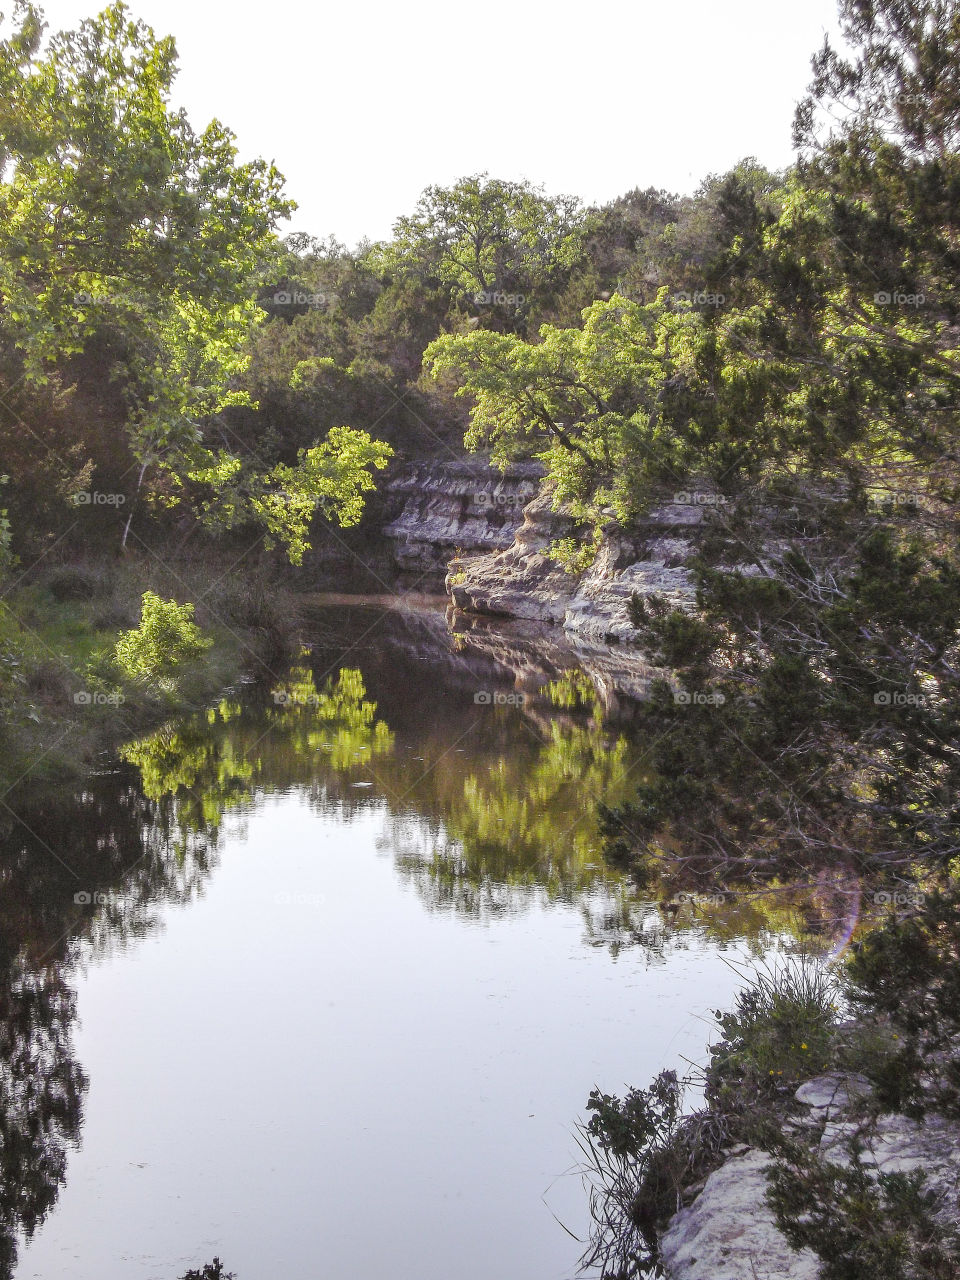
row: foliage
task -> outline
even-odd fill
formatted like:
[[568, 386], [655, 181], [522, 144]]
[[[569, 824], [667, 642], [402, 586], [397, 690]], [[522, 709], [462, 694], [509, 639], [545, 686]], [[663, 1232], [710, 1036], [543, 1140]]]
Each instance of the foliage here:
[[584, 1167], [591, 1184], [591, 1209], [595, 1224], [590, 1246], [580, 1264], [585, 1269], [598, 1267], [608, 1280], [628, 1280], [655, 1265], [657, 1257], [654, 1227], [658, 1219], [674, 1210], [682, 1183], [670, 1158], [675, 1152], [684, 1090], [674, 1071], [663, 1071], [647, 1090], [633, 1089], [622, 1099], [592, 1090], [586, 1109], [595, 1113], [581, 1129], [579, 1143], [585, 1159]]
[[800, 1082], [826, 1068], [832, 1056], [836, 1032], [838, 995], [835, 982], [815, 959], [802, 959], [765, 971], [759, 969], [748, 986], [738, 993], [733, 1011], [715, 1013], [722, 1038], [711, 1047], [711, 1060], [706, 1072], [705, 1095], [709, 1103], [731, 1112], [753, 1107], [760, 1100], [792, 1091]]
[[72, 32], [55, 35], [41, 52], [39, 12], [27, 5], [19, 9], [19, 24], [0, 49], [6, 95], [2, 129], [0, 268], [5, 334], [25, 355], [27, 376], [43, 381], [50, 363], [81, 349], [93, 335], [119, 334], [130, 395], [134, 451], [140, 459], [156, 459], [195, 444], [197, 418], [237, 399], [229, 384], [243, 364], [242, 343], [258, 314], [247, 283], [271, 250], [273, 225], [290, 211], [276, 170], [260, 161], [238, 166], [232, 135], [216, 120], [200, 135], [168, 104], [177, 57], [172, 39], [157, 39], [145, 24], [132, 20], [123, 4], [116, 3]]
[[202, 506], [204, 520], [212, 526], [231, 530], [253, 514], [268, 532], [264, 544], [271, 549], [277, 541], [284, 546], [291, 564], [300, 565], [310, 545], [309, 538], [312, 520], [318, 511], [328, 518], [335, 518], [342, 528], [357, 524], [364, 506], [363, 494], [375, 488], [371, 469], [383, 470], [393, 453], [388, 445], [372, 440], [367, 433], [344, 427], [332, 428], [323, 443], [299, 451], [294, 465], [278, 463], [268, 472], [249, 475], [238, 459], [221, 454], [213, 465], [192, 471], [189, 478], [197, 485], [208, 485], [214, 493]]
[[[134, 516], [161, 515], [189, 497], [220, 529], [259, 520], [299, 563], [314, 512], [354, 523], [370, 481], [368, 466], [383, 464], [367, 433], [337, 426], [322, 442], [314, 434], [277, 469], [231, 433], [224, 415], [255, 406], [245, 379], [253, 333], [266, 317], [256, 297], [264, 277], [278, 273], [284, 256], [274, 228], [295, 206], [283, 195], [281, 175], [263, 160], [240, 164], [233, 136], [217, 119], [199, 133], [170, 101], [177, 64], [173, 39], [157, 37], [118, 0], [99, 15], [44, 42], [42, 15], [32, 5], [17, 3], [0, 50], [4, 106], [0, 113], [0, 381], [17, 391], [20, 418], [39, 420], [27, 430], [48, 447], [42, 461], [18, 460], [16, 481], [30, 483], [34, 469], [46, 470], [63, 497], [84, 487], [78, 474], [112, 469], [116, 490], [132, 469], [138, 476], [110, 500], [127, 504], [121, 542], [126, 546]], [[60, 394], [57, 413], [70, 415], [69, 398], [78, 388], [107, 404], [106, 425], [70, 421], [71, 448], [49, 427], [48, 400]]]
[[886, 1280], [947, 1280], [956, 1275], [960, 1256], [960, 1233], [934, 1215], [941, 1206], [936, 1195], [925, 1187], [925, 1172], [871, 1174], [855, 1149], [850, 1166], [819, 1159], [799, 1143], [794, 1143], [772, 1172], [770, 1197], [778, 1225], [794, 1248], [811, 1248], [820, 1259], [822, 1280], [871, 1280], [880, 1275]]
[[207, 1263], [201, 1269], [192, 1269], [183, 1275], [182, 1280], [236, 1280], [235, 1273], [228, 1273], [223, 1269], [223, 1265], [219, 1258], [215, 1257], [211, 1263]]
[[[813, 90], [799, 117], [805, 152], [772, 203], [730, 178], [719, 195], [718, 214], [727, 229], [705, 271], [705, 289], [723, 278], [724, 304], [692, 315], [664, 349], [634, 340], [650, 364], [640, 375], [670, 427], [665, 444], [641, 432], [615, 460], [638, 506], [660, 486], [720, 496], [706, 508], [695, 574], [697, 619], [638, 600], [633, 613], [641, 645], [675, 670], [676, 684], [661, 686], [643, 713], [655, 737], [650, 782], [609, 818], [610, 839], [641, 862], [668, 843], [692, 859], [734, 859], [764, 874], [792, 859], [880, 867], [900, 876], [916, 856], [945, 866], [960, 848], [958, 678], [960, 599], [956, 425], [960, 399], [955, 188], [960, 176], [954, 132], [959, 25], [956, 4], [903, 4], [842, 4], [850, 63], [827, 50], [815, 60]], [[579, 381], [595, 378], [600, 360], [591, 357]], [[818, 130], [828, 109], [835, 119], [826, 137]]]
[[[884, 1105], [920, 1118], [931, 1102], [947, 1114], [960, 1115], [960, 1067], [955, 1056], [955, 1039], [960, 1029], [960, 891], [955, 880], [921, 896], [922, 909], [905, 915], [895, 913], [857, 943], [848, 967], [852, 1000], [862, 1015], [878, 1021], [889, 1029], [884, 1051], [872, 1066], [871, 1074]], [[928, 1083], [923, 1091], [919, 1087], [921, 1072]]]
[[113, 657], [118, 670], [128, 679], [136, 681], [157, 682], [175, 676], [183, 665], [200, 656], [214, 641], [204, 636], [193, 620], [194, 607], [191, 603], [179, 604], [174, 600], [164, 601], [152, 591], [146, 591], [142, 598], [141, 620], [139, 626], [122, 634], [116, 644]]
[[414, 277], [424, 283], [434, 278], [449, 290], [452, 303], [494, 327], [521, 331], [535, 297], [558, 292], [579, 255], [580, 204], [574, 197], [549, 197], [529, 183], [504, 181], [479, 174], [463, 178], [452, 187], [429, 186], [423, 193], [413, 214], [397, 219], [391, 243], [378, 252], [385, 271]]

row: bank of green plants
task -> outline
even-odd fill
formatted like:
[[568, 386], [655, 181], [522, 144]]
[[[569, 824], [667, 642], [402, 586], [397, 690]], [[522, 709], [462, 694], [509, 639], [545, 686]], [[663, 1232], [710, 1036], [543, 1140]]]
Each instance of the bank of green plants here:
[[[664, 1071], [647, 1089], [632, 1089], [622, 1099], [592, 1092], [581, 1143], [592, 1191], [594, 1230], [586, 1261], [614, 1280], [659, 1274], [658, 1238], [675, 1212], [697, 1194], [705, 1177], [745, 1144], [772, 1155], [768, 1200], [778, 1226], [793, 1246], [811, 1248], [829, 1280], [945, 1280], [960, 1268], [960, 1236], [945, 1223], [942, 1202], [921, 1171], [879, 1175], [862, 1159], [863, 1149], [854, 1139], [844, 1164], [823, 1157], [789, 1126], [799, 1112], [793, 1098], [798, 1085], [825, 1072], [852, 1073], [867, 1080], [871, 1091], [859, 1105], [866, 1134], [872, 1116], [898, 1114], [914, 1121], [932, 1113], [955, 1121], [960, 1114], [960, 985], [960, 885], [951, 878], [923, 898], [922, 909], [890, 913], [866, 927], [839, 968], [828, 968], [812, 956], [793, 958], [749, 976], [731, 1011], [718, 1011], [707, 1067], [682, 1079]], [[702, 1107], [684, 1110], [693, 1088], [702, 1094]]]
[[246, 680], [275, 681], [298, 645], [298, 603], [288, 583], [277, 577], [268, 561], [248, 564], [242, 579], [227, 573], [232, 559], [209, 552], [163, 565], [135, 556], [105, 562], [98, 558], [50, 564], [0, 598], [0, 736], [5, 784], [37, 784], [81, 771], [95, 762], [99, 753], [179, 712], [197, 709], [215, 700], [224, 689]]

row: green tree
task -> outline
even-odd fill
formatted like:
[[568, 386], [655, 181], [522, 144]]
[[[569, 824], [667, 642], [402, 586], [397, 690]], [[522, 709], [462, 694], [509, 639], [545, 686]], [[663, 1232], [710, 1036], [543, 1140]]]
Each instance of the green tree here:
[[[0, 74], [5, 106], [0, 115], [0, 336], [20, 354], [26, 379], [41, 385], [71, 357], [95, 347], [107, 354], [112, 377], [124, 390], [127, 437], [139, 471], [137, 492], [146, 479], [167, 504], [236, 476], [242, 463], [230, 446], [212, 451], [209, 438], [225, 439], [219, 414], [252, 402], [240, 379], [249, 361], [248, 340], [265, 313], [256, 301], [260, 283], [282, 260], [274, 228], [295, 206], [283, 195], [281, 175], [263, 160], [238, 164], [233, 135], [216, 119], [200, 133], [169, 102], [177, 64], [174, 41], [158, 38], [119, 1], [72, 32], [57, 33], [43, 46], [41, 15], [33, 6], [17, 3], [8, 37], [0, 43]], [[369, 483], [345, 467], [327, 468], [321, 483], [318, 455], [310, 453], [292, 474], [259, 481], [256, 458], [242, 462], [247, 491], [277, 487], [274, 480], [295, 485], [297, 512], [310, 496], [347, 520], [355, 519], [355, 496]], [[282, 523], [264, 494], [243, 507], [246, 519], [265, 517], [272, 532]], [[362, 466], [363, 440], [345, 451], [342, 433], [320, 448], [322, 458], [338, 453]], [[327, 482], [334, 469], [344, 488]], [[131, 503], [124, 541], [135, 511]]]
[[463, 178], [450, 188], [431, 186], [424, 191], [413, 214], [397, 220], [392, 241], [380, 253], [385, 268], [426, 281], [434, 279], [448, 288], [455, 303], [491, 327], [520, 331], [534, 301], [552, 296], [565, 282], [580, 253], [579, 228], [581, 216], [579, 201], [569, 196], [550, 197], [529, 183], [500, 180], [483, 173]]

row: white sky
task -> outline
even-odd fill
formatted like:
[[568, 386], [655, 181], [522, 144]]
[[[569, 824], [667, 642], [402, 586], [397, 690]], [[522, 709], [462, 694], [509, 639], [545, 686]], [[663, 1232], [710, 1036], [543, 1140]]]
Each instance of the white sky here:
[[[177, 41], [181, 68], [174, 95], [198, 129], [216, 115], [237, 134], [241, 156], [274, 159], [299, 205], [290, 227], [322, 236], [332, 233], [348, 243], [387, 236], [394, 218], [411, 210], [423, 187], [482, 170], [509, 179], [525, 178], [594, 203], [648, 184], [690, 192], [707, 173], [722, 171], [751, 153], [774, 169], [790, 162], [793, 106], [809, 81], [809, 58], [836, 24], [836, 0], [633, 0], [597, 0], [582, 6], [563, 0], [492, 0], [467, 6], [444, 0], [409, 0], [405, 5], [359, 0], [336, 4], [278, 0], [257, 7], [206, 0], [130, 0], [133, 13]], [[70, 28], [104, 5], [97, 0], [39, 0], [52, 29]]]

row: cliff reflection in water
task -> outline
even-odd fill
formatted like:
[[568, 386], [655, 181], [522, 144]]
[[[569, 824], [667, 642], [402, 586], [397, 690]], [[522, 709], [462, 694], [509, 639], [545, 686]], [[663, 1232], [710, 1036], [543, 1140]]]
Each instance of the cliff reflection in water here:
[[16, 800], [17, 819], [4, 809], [0, 838], [0, 1280], [13, 1274], [17, 1238], [28, 1237], [53, 1205], [65, 1178], [69, 1149], [80, 1141], [86, 1078], [73, 1053], [74, 998], [71, 977], [79, 964], [149, 933], [166, 904], [190, 902], [214, 871], [223, 823], [238, 824], [271, 793], [290, 793], [347, 823], [361, 810], [383, 813], [383, 847], [429, 909], [456, 912], [477, 921], [552, 900], [579, 905], [587, 945], [642, 948], [651, 963], [707, 931], [763, 945], [795, 924], [791, 903], [781, 898], [672, 910], [641, 900], [622, 874], [604, 863], [595, 804], [622, 800], [643, 774], [643, 745], [632, 741], [626, 720], [607, 715], [592, 680], [561, 645], [537, 646], [513, 635], [499, 647], [495, 632], [451, 634], [441, 613], [336, 608], [317, 612], [314, 644], [273, 686], [228, 699], [125, 746], [111, 766], [92, 777], [73, 795]]

